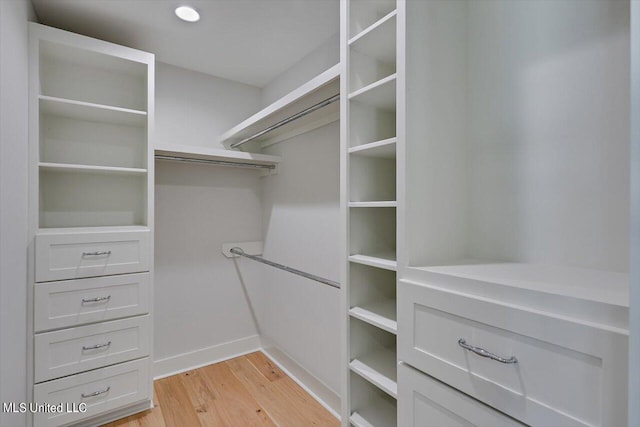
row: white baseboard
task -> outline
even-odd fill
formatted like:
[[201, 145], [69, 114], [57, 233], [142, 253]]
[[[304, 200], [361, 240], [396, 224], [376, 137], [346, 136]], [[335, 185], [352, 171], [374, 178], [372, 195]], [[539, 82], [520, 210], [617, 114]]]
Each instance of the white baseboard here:
[[259, 335], [254, 335], [245, 338], [190, 352], [155, 361], [153, 365], [154, 378], [155, 380], [178, 374], [187, 371], [212, 364], [257, 351], [261, 350], [261, 343]]
[[340, 396], [334, 391], [299, 364], [269, 340], [263, 338], [262, 343], [262, 352], [268, 357], [299, 385], [333, 415], [340, 420], [341, 402]]

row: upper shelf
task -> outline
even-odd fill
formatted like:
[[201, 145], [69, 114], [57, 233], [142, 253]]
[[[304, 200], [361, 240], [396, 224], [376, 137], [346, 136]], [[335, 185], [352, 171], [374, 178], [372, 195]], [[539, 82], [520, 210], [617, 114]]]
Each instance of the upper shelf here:
[[[247, 119], [223, 134], [220, 140], [228, 149], [232, 144], [254, 135], [271, 126], [340, 92], [339, 81], [340, 68], [338, 64], [317, 76]], [[244, 151], [259, 151], [264, 147], [288, 139], [339, 119], [339, 103], [335, 102], [305, 116], [267, 133], [237, 148]]]
[[223, 162], [241, 165], [245, 164], [250, 165], [263, 165], [275, 167], [281, 161], [281, 157], [277, 156], [251, 153], [204, 147], [179, 145], [161, 145], [155, 147], [155, 155], [170, 157], [178, 159], [185, 159]]

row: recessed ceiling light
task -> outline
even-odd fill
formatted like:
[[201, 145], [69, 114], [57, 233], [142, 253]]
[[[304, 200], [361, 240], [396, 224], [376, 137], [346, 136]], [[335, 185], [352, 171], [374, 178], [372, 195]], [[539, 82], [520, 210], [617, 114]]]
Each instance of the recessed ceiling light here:
[[175, 9], [175, 14], [181, 19], [188, 22], [196, 22], [200, 20], [200, 15], [194, 8], [187, 6], [180, 6]]

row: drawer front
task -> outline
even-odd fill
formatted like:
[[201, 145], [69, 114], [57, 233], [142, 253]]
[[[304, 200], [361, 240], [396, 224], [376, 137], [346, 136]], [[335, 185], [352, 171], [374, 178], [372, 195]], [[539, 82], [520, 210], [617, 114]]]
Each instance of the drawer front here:
[[150, 260], [150, 234], [148, 229], [138, 231], [119, 231], [53, 234], [38, 234], [35, 239], [36, 253], [36, 281], [41, 282], [118, 274], [142, 272], [149, 270]]
[[525, 425], [434, 379], [404, 364], [400, 364], [398, 368], [398, 425], [405, 427], [468, 427], [472, 426], [483, 427], [524, 427]]
[[34, 326], [36, 332], [69, 327], [81, 324], [105, 321], [148, 313], [149, 307], [149, 273], [140, 273], [139, 274], [121, 275], [43, 283], [34, 285]]
[[146, 356], [150, 355], [150, 337], [149, 316], [140, 316], [132, 318], [38, 334], [35, 337], [35, 381], [40, 382]]
[[[573, 426], [626, 425], [626, 394], [627, 336], [621, 331], [608, 331], [587, 325], [489, 301], [424, 285], [401, 281], [398, 290], [398, 343], [399, 359], [521, 421], [533, 425]], [[501, 362], [477, 354], [461, 345], [461, 338], [468, 345], [481, 348], [505, 359]], [[502, 363], [512, 356], [517, 357], [517, 363]]]
[[[125, 363], [36, 385], [34, 387], [34, 400], [39, 404], [62, 405], [63, 413], [48, 413], [39, 411], [34, 414], [34, 427], [55, 427], [99, 415], [106, 412], [149, 399], [150, 395], [150, 363], [149, 358]], [[86, 404], [86, 412], [72, 411], [79, 408], [81, 404]]]

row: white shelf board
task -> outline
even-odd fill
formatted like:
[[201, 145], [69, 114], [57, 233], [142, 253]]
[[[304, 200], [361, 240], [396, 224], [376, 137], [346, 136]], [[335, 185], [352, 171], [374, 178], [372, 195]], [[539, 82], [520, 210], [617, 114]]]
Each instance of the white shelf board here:
[[370, 255], [360, 254], [356, 254], [349, 256], [349, 261], [352, 262], [374, 267], [395, 271], [397, 267], [397, 264], [395, 254], [388, 253], [390, 254], [380, 254]]
[[177, 145], [157, 145], [155, 148], [155, 154], [189, 159], [204, 160], [214, 160], [230, 162], [258, 164], [263, 165], [271, 165], [275, 166], [282, 161], [281, 157], [277, 156], [235, 151], [219, 148], [212, 148], [195, 146]]
[[348, 149], [349, 154], [354, 155], [379, 158], [396, 159], [396, 147], [397, 137], [387, 139], [373, 142], [352, 147]]
[[352, 208], [393, 208], [397, 207], [397, 201], [368, 201], [366, 202], [349, 202], [349, 207]]
[[384, 399], [379, 398], [370, 404], [353, 412], [351, 415], [349, 420], [351, 424], [357, 427], [397, 427], [397, 410], [396, 406]]
[[99, 173], [129, 175], [143, 175], [147, 173], [147, 169], [135, 168], [113, 167], [88, 165], [72, 164], [52, 163], [42, 162], [38, 164], [41, 171], [60, 172], [74, 172]]
[[[339, 93], [339, 84], [340, 66], [337, 64], [263, 109], [221, 135], [220, 141], [227, 147], [236, 142], [251, 136], [321, 101]], [[270, 144], [284, 140], [328, 123], [339, 119], [339, 102], [335, 102], [329, 105], [253, 140], [252, 143], [263, 143]]]
[[355, 358], [349, 364], [351, 370], [359, 375], [394, 398], [397, 398], [397, 367], [396, 352], [385, 349], [380, 350]]
[[53, 235], [75, 233], [98, 233], [103, 232], [107, 233], [128, 232], [150, 232], [150, 227], [143, 225], [126, 225], [122, 226], [107, 226], [85, 227], [42, 227], [38, 229], [36, 234], [41, 235]]
[[501, 286], [520, 289], [607, 304], [622, 307], [629, 307], [629, 275], [625, 273], [606, 271], [565, 266], [521, 263], [492, 263], [482, 262], [472, 263], [467, 262], [453, 265], [418, 267], [410, 267], [408, 272], [412, 277], [423, 273], [432, 273], [466, 279], [479, 283], [496, 284]]
[[390, 111], [394, 111], [396, 108], [396, 73], [393, 74], [364, 87], [350, 94], [349, 99], [354, 102], [358, 102], [362, 104], [383, 110]]
[[349, 311], [351, 316], [377, 327], [393, 334], [397, 334], [397, 320], [396, 301], [390, 299], [353, 307]]
[[397, 11], [394, 10], [380, 19], [349, 40], [348, 43], [353, 49], [382, 62], [389, 63], [396, 63], [396, 21]]
[[147, 113], [143, 111], [73, 100], [42, 95], [39, 96], [41, 112], [48, 115], [65, 117], [79, 120], [137, 126], [142, 126], [146, 124]]

